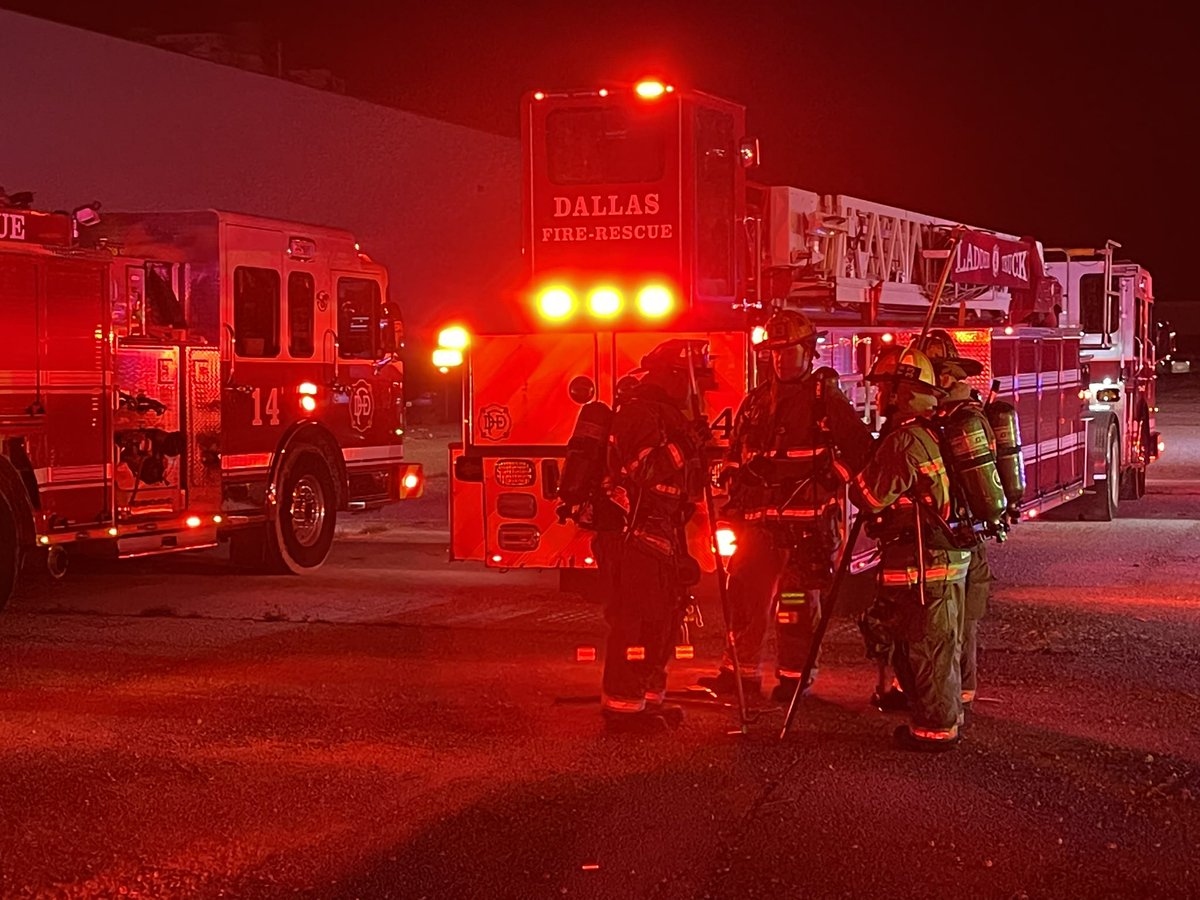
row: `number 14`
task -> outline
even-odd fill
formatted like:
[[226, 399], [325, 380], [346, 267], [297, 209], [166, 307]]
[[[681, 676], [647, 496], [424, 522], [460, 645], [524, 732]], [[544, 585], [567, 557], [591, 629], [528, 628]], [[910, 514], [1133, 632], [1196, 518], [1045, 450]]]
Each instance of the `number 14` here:
[[262, 406], [261, 388], [253, 388], [252, 397], [254, 408], [254, 415], [251, 425], [256, 426], [264, 425], [263, 416], [264, 412], [269, 419], [269, 424], [275, 426], [279, 424], [279, 387], [272, 387], [268, 396], [264, 411]]

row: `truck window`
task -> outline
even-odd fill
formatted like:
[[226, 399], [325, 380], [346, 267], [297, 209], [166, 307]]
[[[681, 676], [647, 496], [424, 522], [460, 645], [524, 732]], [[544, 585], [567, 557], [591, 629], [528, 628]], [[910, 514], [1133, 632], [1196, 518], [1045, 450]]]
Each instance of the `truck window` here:
[[663, 178], [665, 167], [665, 132], [667, 104], [643, 105], [636, 110], [613, 107], [552, 110], [546, 117], [547, 176], [552, 183], [560, 185], [601, 185], [657, 182]]
[[728, 298], [734, 296], [734, 244], [735, 170], [734, 119], [729, 113], [702, 107], [697, 110], [695, 136], [696, 172], [697, 284], [701, 297]]
[[375, 280], [356, 278], [343, 278], [338, 280], [338, 324], [339, 356], [344, 359], [378, 359], [380, 355], [379, 325], [380, 321], [381, 297], [379, 284]]
[[186, 329], [187, 325], [183, 307], [175, 289], [176, 274], [175, 267], [170, 263], [147, 261], [145, 265], [146, 279], [145, 284], [148, 318], [148, 324], [152, 331], [164, 329]]
[[288, 278], [288, 292], [287, 297], [289, 332], [289, 355], [294, 358], [311, 358], [314, 351], [314, 284], [311, 275], [303, 272], [291, 272]]
[[237, 267], [234, 273], [234, 327], [236, 352], [238, 356], [256, 358], [273, 358], [279, 355], [280, 285], [280, 274], [273, 269]]
[[[1084, 333], [1099, 334], [1104, 333], [1104, 275], [1099, 273], [1082, 274], [1079, 281], [1081, 328]], [[1117, 331], [1120, 322], [1119, 295], [1114, 294], [1109, 301], [1109, 321], [1110, 333]], [[1119, 291], [1119, 285], [1114, 277], [1112, 285], [1113, 291]]]

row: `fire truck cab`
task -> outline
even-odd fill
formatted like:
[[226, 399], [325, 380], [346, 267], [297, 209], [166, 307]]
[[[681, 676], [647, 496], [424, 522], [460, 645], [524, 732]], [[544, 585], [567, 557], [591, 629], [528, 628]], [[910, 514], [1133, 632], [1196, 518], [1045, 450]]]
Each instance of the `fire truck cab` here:
[[9, 349], [0, 368], [0, 602], [8, 599], [19, 561], [43, 550], [60, 571], [68, 548], [122, 558], [206, 547], [228, 538], [235, 561], [296, 574], [319, 566], [330, 551], [338, 510], [362, 510], [421, 493], [422, 469], [403, 462], [403, 372], [396, 354], [402, 339], [400, 318], [388, 299], [386, 274], [344, 231], [215, 211], [65, 216], [9, 208], [0, 214], [22, 224], [0, 240], [0, 288]]
[[1103, 248], [1048, 250], [1048, 268], [1063, 286], [1062, 325], [1080, 334], [1082, 382], [1089, 405], [1091, 477], [1096, 486], [1090, 505], [1096, 518], [1111, 518], [1120, 500], [1137, 500], [1145, 494], [1147, 467], [1164, 449], [1155, 422], [1157, 349], [1161, 342], [1153, 307], [1152, 275], [1136, 263], [1114, 261], [1114, 252], [1120, 245], [1111, 241]]

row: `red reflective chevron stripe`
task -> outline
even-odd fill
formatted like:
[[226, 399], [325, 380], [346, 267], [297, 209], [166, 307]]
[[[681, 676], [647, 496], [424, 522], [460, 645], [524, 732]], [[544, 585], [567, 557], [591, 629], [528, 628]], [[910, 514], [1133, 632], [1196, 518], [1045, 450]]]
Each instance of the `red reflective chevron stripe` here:
[[948, 741], [953, 740], [957, 737], [958, 731], [957, 724], [948, 729], [930, 729], [914, 726], [910, 726], [910, 733], [916, 738], [920, 740], [933, 741]]
[[602, 708], [616, 712], [627, 713], [634, 713], [642, 711], [645, 707], [645, 699], [641, 698], [634, 700], [624, 699], [612, 697], [605, 694], [602, 698]]
[[875, 511], [882, 510], [886, 505], [877, 497], [873, 493], [868, 487], [861, 473], [855, 479], [855, 484], [867, 502]]

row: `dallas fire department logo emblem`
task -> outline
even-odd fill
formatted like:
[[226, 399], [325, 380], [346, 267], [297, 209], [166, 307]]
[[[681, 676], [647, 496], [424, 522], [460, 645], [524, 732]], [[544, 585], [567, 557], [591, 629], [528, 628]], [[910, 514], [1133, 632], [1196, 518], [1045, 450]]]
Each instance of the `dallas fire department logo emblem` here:
[[370, 428], [373, 419], [374, 407], [374, 398], [369, 384], [364, 380], [359, 380], [352, 388], [350, 400], [350, 410], [351, 424], [355, 431], [364, 432]]
[[490, 404], [479, 411], [479, 429], [481, 437], [490, 441], [499, 441], [509, 438], [512, 424], [511, 416], [507, 407], [499, 404]]

